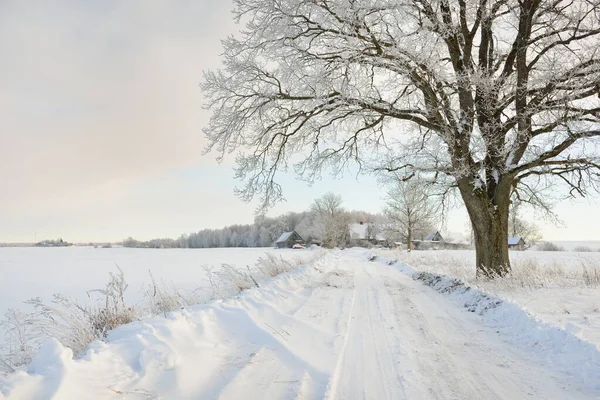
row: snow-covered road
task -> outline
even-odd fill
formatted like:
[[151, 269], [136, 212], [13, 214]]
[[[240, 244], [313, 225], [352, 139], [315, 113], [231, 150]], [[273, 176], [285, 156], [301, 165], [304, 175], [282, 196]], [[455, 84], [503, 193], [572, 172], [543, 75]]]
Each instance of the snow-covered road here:
[[480, 316], [450, 302], [447, 297], [412, 279], [398, 268], [377, 262], [369, 262], [361, 251], [334, 252], [311, 266], [275, 279], [234, 299], [184, 310], [167, 319], [158, 319], [131, 324], [113, 332], [108, 344], [95, 343], [81, 359], [71, 360], [70, 352], [55, 342], [47, 343], [27, 371], [0, 378], [0, 398], [17, 399], [98, 399], [149, 398], [174, 399], [457, 399], [599, 399], [600, 390], [583, 378], [566, 374], [537, 358], [536, 353], [511, 344], [499, 333], [482, 323]]

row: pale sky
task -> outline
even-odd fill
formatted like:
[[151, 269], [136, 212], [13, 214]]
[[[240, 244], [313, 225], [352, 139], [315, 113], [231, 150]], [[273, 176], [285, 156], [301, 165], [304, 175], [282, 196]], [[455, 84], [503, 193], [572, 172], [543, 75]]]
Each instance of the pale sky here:
[[[252, 222], [256, 203], [247, 204], [235, 197], [232, 165], [215, 163], [215, 155], [201, 155], [206, 142], [201, 131], [208, 118], [198, 84], [202, 79], [202, 70], [219, 67], [220, 40], [240, 28], [232, 22], [230, 0], [128, 1], [0, 1], [0, 208], [0, 242], [23, 242], [60, 237], [70, 241], [117, 241], [129, 236], [141, 239], [172, 237], [206, 228], [217, 228], [231, 224]], [[288, 202], [275, 207], [268, 215], [305, 210], [314, 198], [330, 191], [342, 194], [346, 208], [377, 212], [382, 208], [383, 191], [371, 177], [347, 176], [341, 180], [325, 179], [311, 187], [286, 175], [280, 178]], [[536, 221], [543, 226], [545, 238], [560, 240], [600, 240], [600, 227], [593, 220], [600, 216], [600, 203], [584, 201], [563, 203], [556, 210], [567, 226], [559, 228]], [[465, 231], [465, 213], [459, 210], [450, 214], [448, 230]]]

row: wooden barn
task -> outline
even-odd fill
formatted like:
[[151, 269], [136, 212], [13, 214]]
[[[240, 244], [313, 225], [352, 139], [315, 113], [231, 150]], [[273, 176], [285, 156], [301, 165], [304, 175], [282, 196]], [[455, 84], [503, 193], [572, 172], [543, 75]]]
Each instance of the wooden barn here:
[[423, 241], [430, 242], [443, 242], [444, 240], [442, 236], [439, 231], [438, 231], [427, 234], [424, 238]]
[[293, 231], [289, 232], [284, 232], [279, 238], [276, 242], [276, 247], [281, 248], [291, 248], [295, 245], [304, 245], [305, 243], [304, 241], [297, 232]]
[[422, 240], [417, 239], [413, 239], [411, 243], [413, 248], [417, 250], [437, 249], [444, 246], [444, 240], [441, 234], [437, 230], [436, 232], [432, 232], [424, 236]]
[[374, 223], [366, 223], [361, 221], [358, 223], [349, 224], [348, 228], [350, 233], [351, 245], [355, 246], [370, 247], [373, 245], [383, 245], [387, 243], [387, 239], [384, 233], [379, 231]]
[[512, 250], [524, 250], [525, 248], [525, 241], [520, 237], [509, 237], [508, 240], [508, 248]]

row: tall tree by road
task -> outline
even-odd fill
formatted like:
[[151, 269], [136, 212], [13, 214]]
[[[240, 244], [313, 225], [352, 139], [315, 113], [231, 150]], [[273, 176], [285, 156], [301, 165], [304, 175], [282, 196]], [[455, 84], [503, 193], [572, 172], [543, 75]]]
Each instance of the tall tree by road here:
[[205, 129], [210, 148], [222, 154], [243, 150], [237, 159], [237, 176], [246, 183], [238, 193], [245, 201], [259, 194], [264, 208], [282, 199], [281, 187], [276, 183], [276, 171], [291, 168], [307, 181], [318, 179], [325, 167], [341, 173], [351, 162], [372, 170], [401, 172], [408, 179], [418, 174], [446, 196], [458, 192], [465, 205], [474, 229], [477, 276], [498, 277], [511, 271], [507, 246], [510, 197], [539, 206], [546, 196], [562, 192], [550, 186], [561, 182], [572, 195], [584, 195], [597, 184], [600, 164], [596, 147], [600, 129], [600, 50], [600, 13], [598, 1], [496, 0], [234, 0], [234, 18], [245, 23], [245, 31], [224, 41], [223, 69], [207, 72], [202, 85], [212, 117]]

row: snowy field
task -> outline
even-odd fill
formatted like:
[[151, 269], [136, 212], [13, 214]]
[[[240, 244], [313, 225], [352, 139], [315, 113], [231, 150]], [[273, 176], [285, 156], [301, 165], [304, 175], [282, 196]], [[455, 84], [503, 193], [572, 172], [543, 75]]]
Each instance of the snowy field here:
[[531, 317], [519, 306], [443, 279], [415, 279], [415, 270], [405, 264], [380, 257], [372, 261], [369, 252], [362, 248], [328, 253], [314, 263], [267, 281], [230, 299], [176, 311], [167, 318], [154, 318], [128, 324], [113, 331], [106, 342], [94, 342], [82, 356], [74, 358], [72, 352], [56, 341], [47, 341], [27, 369], [0, 377], [0, 399], [255, 399], [572, 399], [597, 399], [600, 394], [600, 352], [597, 347], [565, 331]]
[[31, 248], [0, 248], [0, 320], [9, 308], [25, 309], [29, 308], [23, 302], [34, 297], [39, 297], [48, 302], [54, 293], [60, 293], [83, 301], [87, 300], [87, 292], [96, 289], [103, 289], [109, 278], [109, 272], [116, 273], [120, 267], [129, 286], [124, 296], [128, 304], [137, 304], [142, 298], [144, 289], [151, 282], [150, 271], [156, 281], [186, 292], [209, 288], [204, 267], [218, 268], [223, 264], [229, 264], [241, 269], [254, 265], [259, 257], [269, 253], [288, 260], [311, 258], [311, 250], [282, 250], [266, 248], [206, 249], [144, 249], [116, 248], [106, 249], [87, 247]]

